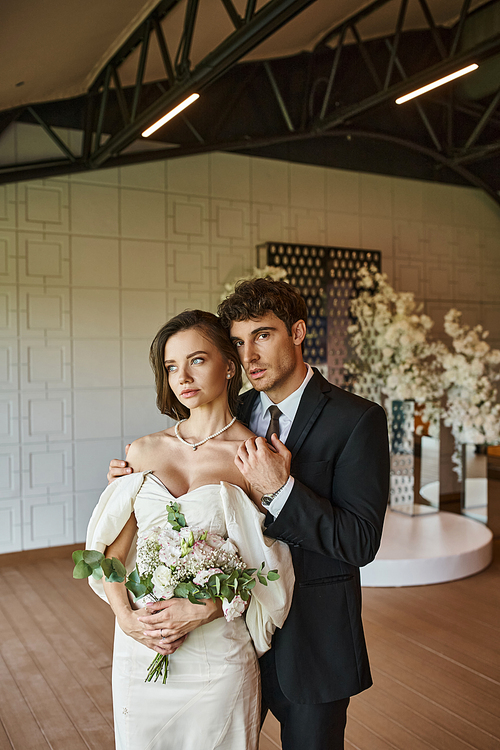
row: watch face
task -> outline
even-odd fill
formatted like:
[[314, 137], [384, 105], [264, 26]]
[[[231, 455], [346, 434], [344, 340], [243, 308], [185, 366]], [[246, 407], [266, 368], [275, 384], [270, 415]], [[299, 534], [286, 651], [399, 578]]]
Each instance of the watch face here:
[[273, 497], [269, 495], [264, 495], [261, 499], [261, 504], [265, 507], [269, 507], [273, 499]]

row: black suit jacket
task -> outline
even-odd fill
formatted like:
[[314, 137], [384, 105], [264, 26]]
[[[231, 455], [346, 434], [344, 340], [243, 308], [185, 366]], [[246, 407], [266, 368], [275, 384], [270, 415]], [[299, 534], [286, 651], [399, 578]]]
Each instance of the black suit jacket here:
[[[292, 606], [283, 628], [275, 633], [273, 644], [278, 679], [283, 693], [294, 703], [323, 703], [341, 699], [358, 693], [372, 684], [361, 619], [361, 593], [359, 568], [372, 561], [379, 547], [389, 488], [389, 458], [386, 414], [380, 406], [332, 385], [316, 369], [304, 392], [286, 444], [292, 455], [291, 473], [295, 480], [293, 490], [278, 517], [268, 515], [266, 534], [290, 545], [296, 580]], [[258, 392], [250, 391], [243, 395], [239, 415], [241, 420], [248, 424]]]

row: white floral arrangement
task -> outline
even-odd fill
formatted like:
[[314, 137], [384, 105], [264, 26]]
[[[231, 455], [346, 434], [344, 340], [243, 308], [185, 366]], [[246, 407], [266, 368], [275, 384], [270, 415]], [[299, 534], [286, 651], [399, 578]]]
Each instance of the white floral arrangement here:
[[447, 398], [443, 422], [450, 427], [455, 441], [455, 451], [453, 458], [456, 472], [461, 476], [460, 445], [465, 443], [480, 444], [496, 444], [500, 442], [500, 405], [497, 401], [498, 393], [494, 383], [500, 379], [498, 368], [500, 361], [500, 350], [492, 349], [485, 340], [488, 334], [480, 324], [472, 327], [461, 323], [462, 313], [452, 308], [446, 315], [444, 321], [445, 332], [451, 337], [453, 352], [447, 349], [443, 354], [441, 360], [443, 371], [442, 379]]
[[412, 399], [421, 409], [422, 421], [430, 423], [429, 432], [434, 435], [438, 430], [440, 411], [440, 400], [444, 392], [441, 376], [440, 356], [443, 346], [440, 342], [430, 340], [429, 334], [434, 322], [426, 315], [421, 313], [412, 293], [396, 292], [388, 282], [385, 274], [379, 273], [375, 267], [363, 267], [358, 271], [360, 292], [358, 296], [352, 299], [350, 307], [355, 322], [348, 327], [352, 359], [344, 364], [346, 369], [353, 377], [355, 392], [362, 396], [376, 400], [386, 406], [393, 400], [403, 400]]
[[[74, 567], [73, 578], [85, 578], [91, 575], [98, 580], [104, 576], [106, 581], [125, 583], [126, 588], [131, 591], [137, 600], [148, 597], [149, 601], [167, 600], [173, 597], [186, 598], [193, 603], [203, 605], [204, 600], [222, 600], [222, 607], [225, 618], [229, 622], [244, 614], [252, 590], [258, 581], [265, 585], [280, 578], [276, 569], [263, 574], [264, 563], [257, 569], [250, 569], [239, 555], [236, 545], [229, 539], [203, 529], [188, 526], [178, 503], [167, 504], [168, 522], [162, 527], [156, 527], [137, 539], [137, 566], [128, 577], [125, 565], [116, 558], [106, 558], [97, 550], [78, 550], [73, 553]], [[145, 681], [167, 680], [169, 657], [157, 654], [149, 667]]]
[[253, 267], [251, 271], [245, 275], [224, 284], [224, 291], [221, 295], [220, 301], [223, 302], [228, 296], [234, 292], [237, 284], [241, 281], [251, 280], [270, 277], [274, 281], [286, 281], [287, 273], [285, 269], [279, 266], [271, 266], [267, 265], [263, 268]]

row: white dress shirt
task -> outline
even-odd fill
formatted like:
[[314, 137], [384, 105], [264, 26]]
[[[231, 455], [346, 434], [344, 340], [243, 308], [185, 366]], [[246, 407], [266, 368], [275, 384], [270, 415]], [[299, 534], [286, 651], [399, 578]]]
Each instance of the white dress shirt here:
[[[306, 363], [307, 371], [305, 377], [300, 387], [282, 401], [275, 404], [264, 392], [260, 392], [260, 399], [256, 399], [249, 422], [249, 429], [257, 435], [265, 437], [271, 419], [269, 406], [277, 405], [282, 413], [279, 418], [280, 434], [280, 440], [283, 444], [288, 437], [304, 391], [313, 374], [312, 368]], [[278, 495], [271, 503], [268, 510], [275, 518], [284, 506], [293, 488], [294, 478], [290, 476]]]

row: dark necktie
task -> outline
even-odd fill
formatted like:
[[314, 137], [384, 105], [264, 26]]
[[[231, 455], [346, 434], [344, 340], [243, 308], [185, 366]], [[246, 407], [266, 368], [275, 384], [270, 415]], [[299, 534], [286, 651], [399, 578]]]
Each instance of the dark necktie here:
[[274, 405], [268, 408], [271, 416], [270, 423], [266, 433], [265, 439], [271, 444], [271, 437], [273, 433], [277, 433], [276, 434], [279, 439], [280, 434], [279, 417], [283, 414], [277, 406]]

